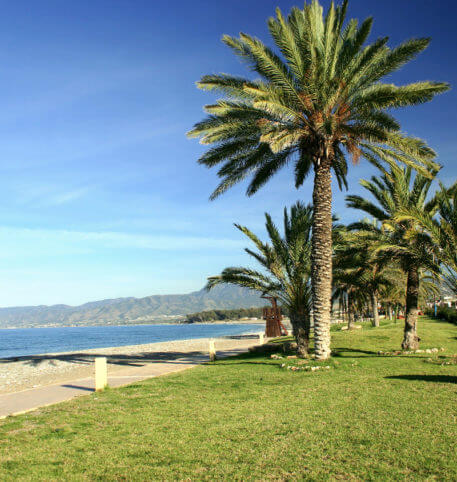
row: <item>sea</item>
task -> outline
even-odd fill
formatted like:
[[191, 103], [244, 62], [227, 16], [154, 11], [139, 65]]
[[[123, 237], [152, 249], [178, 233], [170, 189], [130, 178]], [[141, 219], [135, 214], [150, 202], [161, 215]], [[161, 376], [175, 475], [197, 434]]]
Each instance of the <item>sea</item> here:
[[61, 352], [76, 351], [88, 349], [144, 344], [189, 339], [212, 338], [261, 332], [265, 324], [247, 324], [225, 323], [223, 324], [165, 324], [143, 325], [102, 326], [61, 327], [18, 329], [0, 329], [0, 358], [5, 358]]

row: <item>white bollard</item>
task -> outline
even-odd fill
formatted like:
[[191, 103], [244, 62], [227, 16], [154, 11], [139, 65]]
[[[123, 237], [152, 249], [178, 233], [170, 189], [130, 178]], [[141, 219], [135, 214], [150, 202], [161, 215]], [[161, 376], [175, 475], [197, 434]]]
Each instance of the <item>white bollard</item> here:
[[210, 340], [209, 343], [209, 358], [211, 362], [215, 361], [216, 359], [216, 355], [215, 344], [214, 340]]
[[263, 345], [264, 343], [264, 333], [262, 332], [260, 333], [259, 334], [259, 345]]
[[95, 390], [100, 391], [104, 390], [108, 386], [107, 373], [107, 357], [97, 357], [95, 360]]

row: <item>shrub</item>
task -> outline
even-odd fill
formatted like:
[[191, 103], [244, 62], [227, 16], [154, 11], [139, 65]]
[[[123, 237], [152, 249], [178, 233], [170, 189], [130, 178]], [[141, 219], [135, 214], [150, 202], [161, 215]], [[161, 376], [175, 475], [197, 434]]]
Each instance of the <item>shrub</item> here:
[[[444, 320], [457, 325], [457, 310], [454, 308], [448, 307], [444, 306], [446, 307], [438, 307], [437, 312], [437, 318]], [[434, 310], [432, 309], [427, 309], [425, 313], [429, 316], [434, 316]]]

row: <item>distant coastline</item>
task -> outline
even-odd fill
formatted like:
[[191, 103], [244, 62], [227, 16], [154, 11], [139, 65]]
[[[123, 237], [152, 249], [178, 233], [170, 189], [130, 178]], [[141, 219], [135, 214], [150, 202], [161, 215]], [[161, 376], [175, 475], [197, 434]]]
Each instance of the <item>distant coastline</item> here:
[[226, 324], [247, 324], [245, 325], [263, 323], [262, 319], [253, 320], [249, 319], [223, 320], [219, 320], [199, 322], [188, 322], [185, 317], [182, 317], [181, 321], [159, 321], [152, 323], [150, 321], [144, 322], [133, 321], [129, 323], [101, 323], [103, 324], [93, 323], [69, 325], [51, 324], [27, 326], [8, 326], [6, 327], [0, 326], [0, 330], [11, 330], [34, 329], [57, 328], [71, 328], [94, 327], [103, 327], [126, 326], [143, 326], [166, 325], [203, 325]]
[[71, 328], [94, 327], [103, 327], [126, 326], [160, 325], [180, 325], [185, 324], [185, 317], [182, 318], [183, 321], [159, 321], [155, 322], [147, 321], [141, 322], [143, 321], [134, 320], [131, 322], [113, 322], [99, 323], [91, 322], [79, 324], [57, 324], [57, 323], [37, 325], [2, 326], [0, 324], [0, 330], [11, 330], [34, 329], [57, 328]]

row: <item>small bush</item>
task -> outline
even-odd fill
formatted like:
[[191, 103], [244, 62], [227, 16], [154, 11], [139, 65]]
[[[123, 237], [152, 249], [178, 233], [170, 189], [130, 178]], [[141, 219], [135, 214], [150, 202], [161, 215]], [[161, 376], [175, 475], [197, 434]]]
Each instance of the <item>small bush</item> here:
[[[457, 311], [455, 308], [447, 307], [438, 307], [437, 312], [437, 318], [438, 318], [457, 325]], [[434, 315], [434, 310], [432, 309], [427, 309], [426, 314], [433, 317]]]

